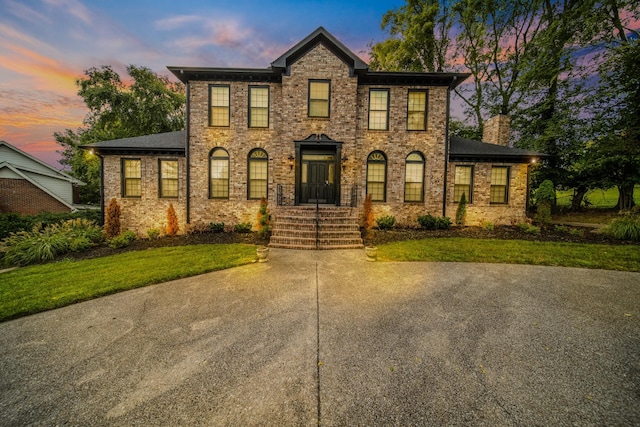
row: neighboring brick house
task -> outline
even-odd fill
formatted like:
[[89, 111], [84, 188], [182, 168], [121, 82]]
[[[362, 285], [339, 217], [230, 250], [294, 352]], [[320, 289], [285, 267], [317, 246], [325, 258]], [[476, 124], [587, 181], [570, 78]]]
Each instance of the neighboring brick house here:
[[65, 212], [74, 211], [74, 195], [77, 195], [76, 188], [84, 183], [52, 167], [4, 141], [0, 141], [0, 212], [7, 212], [31, 215], [43, 212]]
[[448, 137], [450, 92], [469, 75], [461, 73], [372, 72], [361, 59], [321, 27], [263, 69], [168, 67], [187, 87], [187, 127], [184, 131], [89, 144], [103, 158], [104, 203], [115, 197], [123, 207], [123, 226], [143, 233], [166, 222], [166, 207], [173, 202], [183, 230], [221, 221], [228, 225], [255, 221], [260, 197], [266, 196], [275, 218], [291, 206], [321, 205], [361, 211], [366, 194], [372, 194], [375, 216], [394, 215], [400, 225], [417, 226], [416, 215], [454, 216], [461, 193], [466, 192], [468, 224], [520, 222], [525, 218], [529, 164], [542, 154], [508, 147], [509, 121], [506, 116], [487, 121], [485, 139], [495, 144]]

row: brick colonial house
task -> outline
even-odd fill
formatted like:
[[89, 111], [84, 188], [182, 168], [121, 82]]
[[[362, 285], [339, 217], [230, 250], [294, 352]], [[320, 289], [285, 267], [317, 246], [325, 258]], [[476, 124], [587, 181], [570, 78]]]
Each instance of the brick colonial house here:
[[85, 184], [77, 179], [67, 175], [4, 141], [0, 141], [0, 212], [6, 212], [30, 215], [45, 212], [67, 212], [76, 210], [74, 204], [77, 200], [77, 187]]
[[[416, 215], [454, 216], [459, 198], [466, 193], [468, 224], [490, 221], [497, 224], [517, 222], [525, 218], [529, 164], [542, 154], [509, 147], [509, 118], [500, 116], [487, 121], [484, 142], [448, 137], [450, 91], [469, 76], [461, 73], [370, 72], [369, 66], [321, 26], [264, 69], [168, 67], [187, 87], [187, 125], [184, 131], [95, 143], [88, 146], [101, 156], [103, 165], [103, 204], [115, 197], [121, 205], [123, 226], [143, 234], [166, 223], [166, 209], [171, 202], [176, 210], [182, 231], [220, 221], [229, 226], [246, 222], [255, 223], [260, 197], [266, 196], [275, 225], [271, 245], [285, 247], [351, 247], [361, 245], [357, 224], [366, 195], [371, 194], [375, 216], [394, 215], [399, 224], [417, 226]], [[320, 209], [319, 231], [315, 229], [316, 204]]]

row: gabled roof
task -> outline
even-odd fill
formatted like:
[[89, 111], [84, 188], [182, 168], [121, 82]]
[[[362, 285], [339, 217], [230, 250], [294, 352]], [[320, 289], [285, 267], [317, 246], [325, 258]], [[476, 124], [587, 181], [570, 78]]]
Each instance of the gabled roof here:
[[368, 70], [368, 65], [326, 30], [321, 26], [274, 61], [271, 64], [272, 68], [287, 70], [287, 75], [290, 66], [292, 64], [311, 50], [316, 46], [321, 43], [349, 66], [352, 75], [356, 74], [359, 72]]
[[33, 166], [19, 165], [11, 163], [11, 165], [17, 169], [27, 170], [26, 171], [64, 180], [77, 185], [85, 185], [85, 183], [69, 175], [36, 158], [5, 141], [0, 141], [0, 148], [5, 147], [16, 153], [30, 162], [35, 163]]
[[99, 154], [163, 154], [184, 156], [185, 152], [186, 136], [186, 132], [183, 130], [179, 131], [169, 132], [135, 137], [104, 141], [85, 145], [80, 148], [91, 150]]
[[[32, 178], [20, 168], [13, 165], [7, 162], [0, 162], [0, 170], [7, 169], [14, 173], [17, 178], [26, 180], [27, 181], [53, 198], [70, 209], [72, 211], [76, 209], [73, 205], [69, 203], [46, 187], [42, 185]], [[76, 180], [79, 184], [86, 185], [78, 180], [74, 178], [74, 184]]]
[[487, 143], [455, 136], [450, 136], [449, 161], [455, 161], [492, 162], [529, 163], [534, 160], [547, 158], [551, 156], [546, 154], [528, 150]]

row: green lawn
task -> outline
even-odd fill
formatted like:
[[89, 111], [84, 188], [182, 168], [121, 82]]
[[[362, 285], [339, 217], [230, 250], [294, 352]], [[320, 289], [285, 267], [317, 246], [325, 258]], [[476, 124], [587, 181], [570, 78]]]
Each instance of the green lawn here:
[[428, 261], [502, 263], [558, 266], [631, 271], [640, 271], [640, 248], [636, 245], [605, 245], [508, 240], [489, 240], [465, 238], [436, 238], [432, 239], [395, 242], [378, 246], [378, 259], [385, 261]]
[[[616, 187], [605, 190], [600, 189], [590, 190], [585, 197], [591, 204], [591, 206], [598, 208], [612, 208], [616, 206], [619, 194], [617, 187]], [[573, 195], [573, 189], [560, 191], [556, 191], [557, 203], [558, 206], [571, 206], [571, 199]], [[640, 186], [635, 186], [634, 191], [634, 199], [636, 203], [640, 203]]]
[[77, 261], [66, 261], [26, 267], [0, 274], [0, 321], [68, 305], [77, 302], [120, 291], [251, 263], [255, 261], [255, 246], [242, 244], [229, 244], [227, 245], [199, 245], [157, 248], [125, 253], [113, 256]]

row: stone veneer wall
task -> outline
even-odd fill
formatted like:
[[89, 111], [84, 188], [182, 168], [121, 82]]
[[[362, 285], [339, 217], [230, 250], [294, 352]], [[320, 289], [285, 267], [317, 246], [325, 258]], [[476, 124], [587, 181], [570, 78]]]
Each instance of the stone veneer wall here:
[[[473, 166], [473, 194], [472, 203], [467, 203], [466, 225], [480, 225], [484, 222], [490, 222], [496, 225], [512, 225], [526, 220], [526, 215], [528, 164], [488, 163], [464, 163], [451, 163], [448, 172], [447, 216], [454, 220], [458, 203], [454, 202], [454, 189], [455, 165]], [[491, 166], [510, 166], [508, 204], [490, 204]]]
[[18, 213], [26, 215], [32, 215], [44, 212], [69, 212], [71, 209], [25, 179], [0, 178], [0, 212], [5, 212]]
[[[186, 222], [186, 163], [184, 157], [163, 156], [117, 156], [107, 155], [103, 157], [104, 177], [104, 207], [105, 211], [111, 199], [115, 197], [121, 208], [121, 229], [134, 231], [141, 236], [145, 236], [149, 229], [156, 228], [163, 230], [167, 223], [167, 210], [170, 203], [172, 203], [177, 216], [181, 234], [188, 230]], [[121, 158], [141, 159], [141, 171], [142, 175], [141, 192], [141, 197], [122, 197], [121, 188]], [[178, 159], [179, 185], [179, 198], [159, 198], [159, 176], [158, 169], [159, 159]]]

